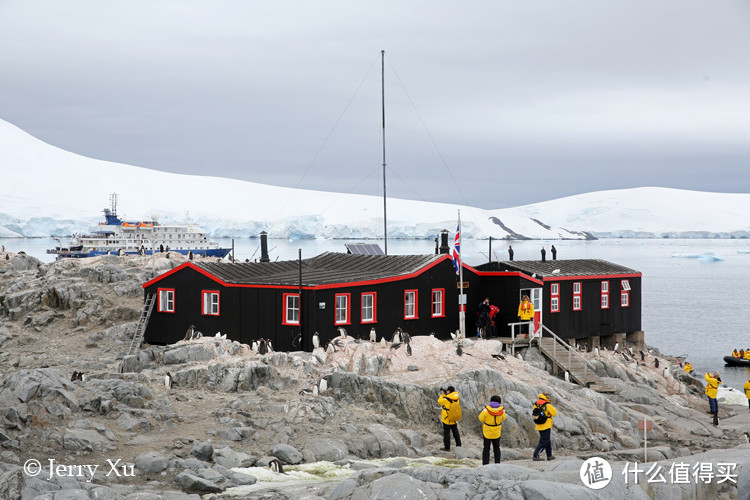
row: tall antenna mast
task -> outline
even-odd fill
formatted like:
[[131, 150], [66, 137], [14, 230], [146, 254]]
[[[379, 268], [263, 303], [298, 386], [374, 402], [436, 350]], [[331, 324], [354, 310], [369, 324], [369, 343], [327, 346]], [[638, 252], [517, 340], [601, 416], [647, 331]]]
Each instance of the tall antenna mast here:
[[384, 218], [384, 252], [386, 256], [388, 255], [387, 240], [387, 218], [386, 183], [386, 164], [385, 141], [385, 103], [384, 80], [384, 57], [385, 51], [381, 49], [381, 71], [382, 111], [383, 162], [382, 161], [383, 176], [383, 196]]

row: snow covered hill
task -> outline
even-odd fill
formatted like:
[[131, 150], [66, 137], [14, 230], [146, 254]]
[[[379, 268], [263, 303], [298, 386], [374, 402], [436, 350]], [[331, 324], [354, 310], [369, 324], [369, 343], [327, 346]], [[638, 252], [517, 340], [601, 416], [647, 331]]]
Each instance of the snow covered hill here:
[[[223, 178], [173, 174], [84, 157], [47, 144], [0, 119], [0, 237], [64, 236], [87, 231], [101, 219], [101, 210], [109, 205], [109, 193], [119, 193], [119, 215], [135, 219], [157, 216], [160, 221], [181, 223], [189, 220], [202, 226], [213, 236], [255, 236], [264, 229], [273, 238], [381, 238], [383, 233], [381, 197], [292, 189]], [[472, 238], [553, 239], [582, 239], [590, 236], [679, 237], [750, 237], [750, 224], [744, 214], [750, 213], [750, 194], [718, 194], [658, 188], [639, 188], [591, 193], [511, 209], [487, 210], [464, 206], [398, 199], [388, 199], [388, 238], [433, 238], [442, 229], [455, 230], [457, 211], [461, 209], [464, 236]]]

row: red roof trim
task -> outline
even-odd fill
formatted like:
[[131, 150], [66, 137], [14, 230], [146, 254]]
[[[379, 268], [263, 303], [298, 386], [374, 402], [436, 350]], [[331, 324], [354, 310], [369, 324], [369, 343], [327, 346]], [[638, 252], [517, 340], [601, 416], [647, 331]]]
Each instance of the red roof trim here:
[[612, 274], [590, 275], [566, 276], [552, 276], [542, 278], [546, 282], [562, 281], [583, 280], [596, 280], [618, 278], [641, 278], [643, 273], [625, 273], [623, 274]]
[[518, 271], [477, 271], [473, 269], [472, 270], [474, 273], [480, 276], [515, 276], [523, 278], [543, 286], [543, 281], [537, 278], [533, 278], [525, 273]]
[[[311, 286], [303, 286], [302, 288], [306, 290], [321, 290], [341, 287], [342, 286], [367, 286], [384, 283], [400, 281], [417, 277], [442, 262], [450, 258], [447, 254], [441, 258], [410, 274], [378, 279], [349, 282], [342, 282], [330, 284]], [[188, 267], [222, 285], [227, 287], [261, 288], [299, 290], [299, 286], [289, 285], [240, 284], [235, 284], [227, 283], [209, 272], [202, 269], [190, 262], [187, 262], [143, 284], [142, 287], [146, 288], [171, 275], [181, 270], [186, 267]]]

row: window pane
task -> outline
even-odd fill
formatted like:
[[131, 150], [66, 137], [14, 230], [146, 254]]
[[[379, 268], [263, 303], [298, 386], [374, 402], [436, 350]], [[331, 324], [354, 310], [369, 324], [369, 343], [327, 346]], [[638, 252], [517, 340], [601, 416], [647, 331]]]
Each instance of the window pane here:
[[362, 296], [362, 321], [374, 321], [374, 308], [373, 304], [374, 302], [374, 298], [372, 294], [366, 294]]
[[442, 298], [443, 294], [442, 290], [433, 290], [432, 295], [433, 300], [432, 301], [432, 316], [443, 316], [443, 300]]

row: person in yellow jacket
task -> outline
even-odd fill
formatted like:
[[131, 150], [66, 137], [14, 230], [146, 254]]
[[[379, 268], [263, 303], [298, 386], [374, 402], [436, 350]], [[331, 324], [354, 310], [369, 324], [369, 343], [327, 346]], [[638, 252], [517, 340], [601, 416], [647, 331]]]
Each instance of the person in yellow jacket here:
[[750, 412], [750, 379], [748, 379], [748, 381], [744, 384], [744, 388], [747, 399], [748, 397], [748, 402], [749, 410]]
[[688, 362], [683, 366], [684, 371], [690, 374], [693, 372], [693, 368], [692, 364]]
[[736, 349], [734, 349], [732, 355], [734, 357], [740, 357], [739, 351]]
[[494, 395], [490, 399], [490, 403], [480, 413], [478, 418], [483, 424], [483, 437], [484, 443], [482, 457], [483, 465], [489, 464], [490, 444], [493, 448], [494, 458], [495, 463], [501, 463], [501, 454], [499, 442], [501, 434], [501, 425], [507, 416], [501, 404], [501, 399], [499, 395]]
[[[521, 321], [533, 321], [535, 312], [533, 304], [530, 300], [528, 295], [523, 295], [521, 303], [519, 304], [518, 313], [517, 314]], [[522, 332], [530, 334], [531, 330], [530, 326], [522, 325]]]
[[546, 451], [547, 460], [553, 460], [556, 458], [552, 455], [551, 438], [551, 429], [553, 426], [553, 417], [557, 415], [557, 409], [551, 405], [549, 397], [545, 393], [540, 393], [537, 400], [534, 404], [534, 409], [539, 408], [538, 412], [545, 416], [544, 422], [540, 423], [535, 419], [536, 430], [539, 431], [540, 439], [533, 455], [533, 460], [538, 461], [545, 460], [539, 456], [542, 450]]
[[744, 353], [743, 359], [750, 360], [750, 350], [746, 350]]
[[460, 419], [460, 406], [459, 395], [453, 386], [450, 386], [446, 389], [441, 389], [442, 392], [438, 399], [438, 404], [442, 407], [441, 416], [441, 420], [443, 424], [444, 436], [444, 451], [450, 451], [450, 437], [452, 433], [456, 443], [456, 447], [461, 447], [461, 440], [457, 424]]
[[709, 413], [714, 414], [718, 414], [718, 403], [716, 398], [718, 390], [718, 387], [721, 381], [718, 372], [714, 372], [712, 376], [707, 371], [704, 376], [707, 383], [705, 390], [705, 394], [706, 394], [709, 400]]

